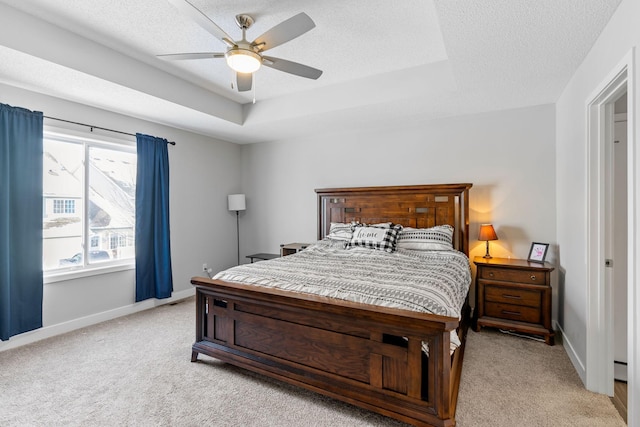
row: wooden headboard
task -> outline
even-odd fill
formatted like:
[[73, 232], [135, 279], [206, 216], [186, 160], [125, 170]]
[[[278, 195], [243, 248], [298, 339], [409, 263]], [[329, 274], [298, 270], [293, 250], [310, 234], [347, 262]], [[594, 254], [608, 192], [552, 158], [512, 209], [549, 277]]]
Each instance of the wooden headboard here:
[[408, 227], [424, 228], [447, 224], [454, 226], [454, 247], [469, 256], [469, 190], [473, 184], [458, 184], [424, 185], [317, 189], [318, 203], [318, 239], [323, 239], [329, 232], [331, 222], [345, 222], [358, 221], [362, 223], [372, 223], [391, 222]]

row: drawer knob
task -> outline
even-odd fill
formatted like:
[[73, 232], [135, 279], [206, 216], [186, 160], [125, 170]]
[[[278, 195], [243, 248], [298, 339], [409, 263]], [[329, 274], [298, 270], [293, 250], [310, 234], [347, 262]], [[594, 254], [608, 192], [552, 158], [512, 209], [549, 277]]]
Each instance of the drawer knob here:
[[535, 275], [531, 275], [530, 277], [532, 281], [535, 281], [536, 280], [536, 276]]
[[492, 272], [490, 272], [489, 275], [490, 277], [494, 277], [494, 273]]

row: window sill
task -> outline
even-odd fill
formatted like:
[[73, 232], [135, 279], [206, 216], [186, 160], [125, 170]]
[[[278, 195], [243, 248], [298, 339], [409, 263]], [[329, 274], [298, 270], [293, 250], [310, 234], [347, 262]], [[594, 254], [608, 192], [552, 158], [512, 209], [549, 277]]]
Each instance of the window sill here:
[[44, 273], [43, 280], [44, 284], [48, 284], [53, 283], [71, 280], [87, 277], [111, 273], [128, 270], [135, 270], [135, 262], [128, 262], [121, 264], [113, 264], [102, 266], [87, 267], [79, 270], [69, 270], [58, 272]]

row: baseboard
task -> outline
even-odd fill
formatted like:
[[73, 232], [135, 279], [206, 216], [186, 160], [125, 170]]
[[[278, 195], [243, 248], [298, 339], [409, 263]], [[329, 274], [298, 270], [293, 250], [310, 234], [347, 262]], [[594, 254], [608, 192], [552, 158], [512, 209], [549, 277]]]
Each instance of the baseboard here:
[[570, 360], [577, 372], [581, 380], [586, 388], [586, 368], [580, 359], [575, 351], [574, 347], [564, 332], [561, 326], [556, 322], [554, 322], [555, 326], [556, 335], [560, 335], [561, 342]]
[[95, 314], [42, 328], [11, 337], [10, 340], [0, 342], [0, 352], [15, 348], [48, 338], [106, 321], [163, 305], [172, 303], [195, 295], [195, 288], [191, 288], [183, 291], [175, 292], [170, 298], [162, 299], [151, 299]]
[[627, 368], [627, 363], [616, 361], [614, 361], [614, 379], [617, 381], [622, 381], [626, 383], [628, 381]]

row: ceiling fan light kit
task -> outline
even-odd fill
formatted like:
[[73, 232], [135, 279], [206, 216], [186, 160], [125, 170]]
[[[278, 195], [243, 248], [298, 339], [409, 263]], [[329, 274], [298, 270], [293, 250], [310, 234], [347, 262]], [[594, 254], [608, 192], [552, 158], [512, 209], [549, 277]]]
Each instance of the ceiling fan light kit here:
[[235, 17], [237, 25], [242, 29], [242, 40], [236, 43], [229, 44], [229, 40], [222, 40], [230, 46], [225, 54], [226, 60], [229, 67], [235, 71], [241, 73], [252, 73], [258, 70], [262, 63], [262, 57], [256, 51], [264, 45], [255, 46], [246, 40], [246, 31], [255, 21], [251, 16], [244, 14], [240, 14]]
[[225, 53], [227, 63], [230, 68], [237, 72], [244, 73], [252, 73], [258, 70], [262, 63], [262, 59], [260, 55], [250, 50], [238, 47], [231, 49]]
[[242, 40], [234, 41], [227, 33], [187, 0], [167, 0], [179, 10], [221, 41], [228, 47], [226, 52], [208, 52], [158, 55], [161, 59], [176, 60], [208, 59], [225, 58], [229, 67], [236, 72], [237, 87], [240, 92], [251, 90], [253, 83], [253, 74], [263, 65], [274, 69], [310, 79], [317, 79], [322, 74], [321, 70], [294, 62], [278, 58], [263, 56], [262, 52], [287, 42], [301, 35], [314, 28], [315, 24], [308, 15], [302, 12], [278, 24], [251, 42], [246, 40], [246, 30], [252, 26], [254, 19], [246, 14], [240, 14], [235, 17], [237, 25], [242, 29]]

